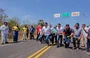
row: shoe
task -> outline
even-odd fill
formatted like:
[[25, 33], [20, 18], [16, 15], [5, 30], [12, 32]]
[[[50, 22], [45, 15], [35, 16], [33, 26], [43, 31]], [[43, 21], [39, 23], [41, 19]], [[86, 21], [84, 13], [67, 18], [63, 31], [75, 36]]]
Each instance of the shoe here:
[[90, 56], [90, 52], [86, 52], [88, 53], [86, 54]]
[[85, 47], [85, 45], [81, 46], [84, 47]]
[[41, 44], [41, 42], [38, 43]]
[[4, 45], [4, 43], [1, 44]]
[[10, 42], [5, 42], [5, 44], [8, 44]]
[[19, 43], [16, 41], [14, 41], [14, 43]]
[[73, 47], [73, 49], [78, 49], [75, 47]]
[[79, 48], [76, 49], [79, 50]]
[[51, 46], [49, 43], [48, 46]]
[[59, 48], [59, 46], [56, 47]]
[[63, 46], [63, 44], [60, 44], [60, 46]]
[[51, 45], [54, 46], [54, 44]]

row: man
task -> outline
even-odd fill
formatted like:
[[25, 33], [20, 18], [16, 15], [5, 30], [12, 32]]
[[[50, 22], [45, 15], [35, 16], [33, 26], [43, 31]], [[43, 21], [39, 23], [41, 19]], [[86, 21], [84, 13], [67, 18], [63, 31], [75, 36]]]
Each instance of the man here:
[[90, 55], [90, 28], [88, 28], [88, 30], [82, 29], [88, 34], [87, 37], [87, 54]]
[[73, 32], [71, 28], [70, 29], [69, 24], [66, 24], [65, 28], [63, 32], [64, 41], [65, 47], [65, 48], [69, 48], [69, 46], [71, 42], [71, 38], [73, 34]]
[[54, 41], [53, 37], [52, 28], [53, 30], [51, 23], [49, 26], [50, 29], [50, 33], [49, 38], [52, 43], [52, 46], [54, 44], [53, 41]]
[[44, 34], [43, 25], [41, 23], [40, 30], [40, 34], [38, 38], [38, 40], [41, 42], [39, 43], [43, 43], [44, 38]]
[[87, 30], [87, 28], [85, 24], [82, 24], [82, 40], [81, 38], [82, 47], [86, 47], [86, 46], [87, 38], [86, 40], [87, 34], [84, 30], [84, 29]]
[[1, 39], [2, 45], [9, 42], [7, 42], [9, 31], [9, 30], [7, 22], [5, 22], [3, 23], [5, 24], [0, 27], [2, 40]]
[[34, 35], [35, 29], [33, 26], [31, 26], [30, 31], [30, 39], [34, 39]]
[[[74, 38], [73, 36], [73, 41], [74, 49], [77, 49], [75, 48], [79, 49], [80, 48], [80, 44], [81, 32], [82, 31], [80, 27], [79, 28], [79, 23], [76, 23], [74, 29], [73, 27], [74, 35], [73, 33]], [[76, 46], [76, 44], [77, 44], [77, 45]]]
[[59, 23], [57, 27], [57, 48], [60, 46], [62, 46], [62, 36], [63, 30], [60, 23]]
[[54, 28], [52, 30], [52, 44], [54, 44], [54, 40], [56, 45], [57, 43], [57, 27], [55, 25]]
[[40, 34], [40, 25], [38, 25], [36, 29], [37, 29], [37, 36], [36, 40], [38, 41], [38, 38]]
[[50, 40], [49, 36], [51, 32], [51, 30], [49, 26], [48, 27], [48, 23], [45, 22], [45, 26], [43, 28], [44, 33], [46, 42], [49, 46], [50, 44]]
[[18, 37], [20, 29], [17, 23], [14, 27], [13, 25], [13, 42], [16, 43], [18, 42]]
[[26, 24], [23, 28], [23, 39], [22, 37], [23, 40], [27, 40], [27, 27]]
[[26, 29], [27, 27], [27, 40], [29, 35], [29, 30], [27, 25]]

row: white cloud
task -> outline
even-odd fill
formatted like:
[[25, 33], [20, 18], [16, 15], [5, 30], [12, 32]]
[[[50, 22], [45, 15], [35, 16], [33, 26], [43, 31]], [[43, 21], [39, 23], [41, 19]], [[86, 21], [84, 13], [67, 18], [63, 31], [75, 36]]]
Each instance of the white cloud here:
[[22, 19], [21, 23], [24, 24], [31, 24], [36, 23], [34, 19], [33, 19], [31, 15], [26, 15], [22, 16], [21, 20]]
[[26, 15], [21, 17], [23, 18], [21, 19], [30, 19], [31, 17], [31, 15]]

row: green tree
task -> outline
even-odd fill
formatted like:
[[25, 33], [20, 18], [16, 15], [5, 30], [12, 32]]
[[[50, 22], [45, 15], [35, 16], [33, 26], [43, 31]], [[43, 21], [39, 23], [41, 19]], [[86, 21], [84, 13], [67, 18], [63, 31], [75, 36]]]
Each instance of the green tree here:
[[1, 23], [7, 20], [5, 19], [8, 17], [6, 13], [5, 14], [5, 10], [1, 9], [0, 10], [0, 21]]
[[38, 22], [38, 24], [44, 24], [44, 22], [41, 18]]
[[13, 35], [12, 36], [13, 33], [13, 29], [12, 31], [13, 25], [14, 27], [17, 23], [19, 25], [16, 18], [10, 18], [12, 19], [8, 19], [8, 23], [9, 29], [9, 38], [12, 39]]

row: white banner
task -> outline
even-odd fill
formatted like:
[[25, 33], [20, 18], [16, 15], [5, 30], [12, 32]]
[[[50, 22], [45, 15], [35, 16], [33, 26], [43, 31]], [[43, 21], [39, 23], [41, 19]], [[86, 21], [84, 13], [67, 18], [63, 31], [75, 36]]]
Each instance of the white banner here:
[[71, 16], [80, 16], [80, 12], [73, 12], [72, 11]]
[[60, 13], [56, 14], [54, 14], [54, 18], [60, 18], [61, 14], [60, 16]]

